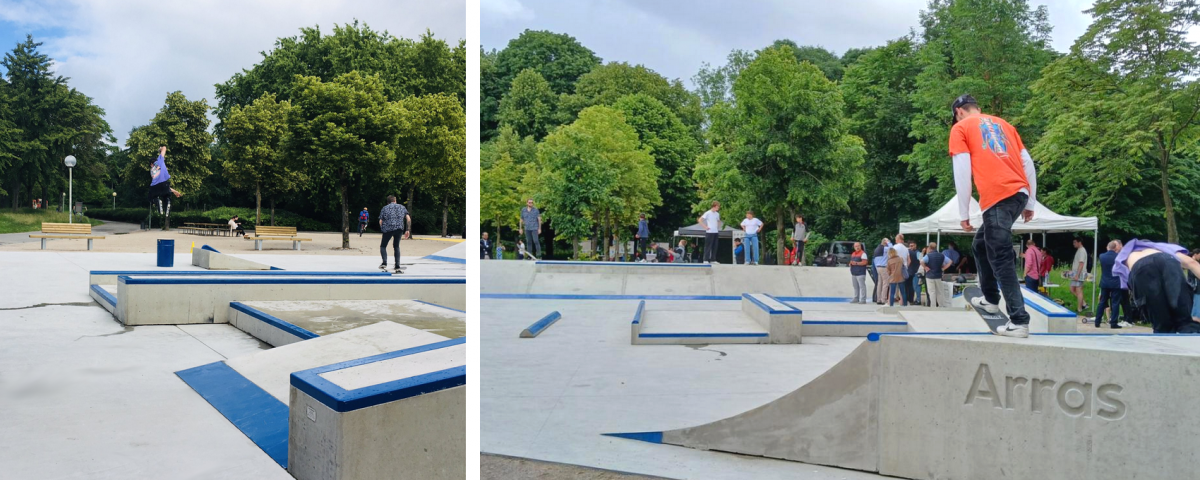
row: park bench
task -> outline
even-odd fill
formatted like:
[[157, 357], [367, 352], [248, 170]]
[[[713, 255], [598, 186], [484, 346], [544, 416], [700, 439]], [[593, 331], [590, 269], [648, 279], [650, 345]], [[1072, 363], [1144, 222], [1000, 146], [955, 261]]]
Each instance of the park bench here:
[[76, 224], [70, 223], [66, 224], [58, 223], [42, 223], [41, 230], [41, 234], [31, 234], [29, 238], [37, 238], [41, 239], [41, 250], [46, 249], [48, 239], [87, 239], [87, 249], [92, 251], [93, 245], [93, 239], [104, 239], [104, 236], [92, 236], [92, 225], [85, 223]]
[[312, 239], [306, 238], [297, 238], [297, 229], [294, 227], [286, 227], [256, 226], [254, 230], [254, 235], [245, 237], [255, 241], [255, 250], [262, 250], [262, 242], [265, 240], [271, 240], [292, 241], [294, 250], [301, 250], [300, 244], [304, 241], [312, 241]]

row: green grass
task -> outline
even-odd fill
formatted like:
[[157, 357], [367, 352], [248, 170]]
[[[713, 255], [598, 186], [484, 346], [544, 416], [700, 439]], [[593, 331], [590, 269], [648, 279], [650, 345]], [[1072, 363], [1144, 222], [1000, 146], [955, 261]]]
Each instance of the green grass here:
[[[69, 223], [69, 213], [38, 209], [24, 208], [15, 212], [10, 209], [0, 210], [0, 233], [19, 233], [39, 231], [42, 223]], [[87, 218], [77, 214], [74, 218], [74, 223], [89, 223], [93, 225], [101, 224], [101, 221]]]
[[[1052, 270], [1049, 278], [1050, 282], [1059, 286], [1051, 288], [1049, 297], [1069, 310], [1076, 311], [1077, 305], [1077, 300], [1069, 290], [1070, 280], [1062, 276], [1062, 272], [1070, 270], [1064, 267]], [[1092, 281], [1084, 281], [1084, 301], [1089, 307], [1083, 312], [1077, 312], [1075, 313], [1091, 317], [1095, 315], [1092, 297]], [[1097, 287], [1097, 301], [1099, 297], [1099, 290]]]

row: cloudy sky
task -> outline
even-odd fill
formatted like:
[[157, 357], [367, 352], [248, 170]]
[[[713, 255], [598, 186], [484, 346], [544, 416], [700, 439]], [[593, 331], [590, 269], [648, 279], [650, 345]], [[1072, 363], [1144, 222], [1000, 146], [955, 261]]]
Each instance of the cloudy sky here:
[[92, 97], [107, 113], [106, 117], [122, 145], [131, 128], [147, 123], [162, 106], [168, 92], [181, 90], [189, 99], [208, 98], [210, 105], [215, 105], [213, 85], [260, 61], [259, 52], [271, 49], [276, 38], [298, 35], [300, 27], [319, 25], [323, 32], [330, 32], [335, 24], [350, 23], [357, 19], [399, 37], [416, 38], [428, 29], [453, 46], [465, 36], [465, 4], [460, 1], [384, 0], [56, 0], [0, 0], [0, 51], [9, 51], [29, 33], [44, 44], [41, 50], [55, 60], [56, 73], [71, 78], [69, 85]]
[[[904, 35], [919, 25], [918, 14], [927, 4], [927, 0], [855, 0], [839, 2], [820, 0], [757, 0], [753, 1], [679, 0], [668, 1], [608, 0], [569, 2], [554, 0], [481, 0], [481, 41], [485, 49], [502, 48], [525, 29], [548, 30], [572, 35], [606, 61], [624, 61], [649, 67], [669, 78], [679, 78], [690, 86], [690, 79], [704, 62], [723, 66], [725, 57], [732, 49], [757, 50], [777, 39], [788, 38], [800, 44], [822, 45], [840, 55], [849, 48], [879, 45]], [[1090, 17], [1082, 12], [1091, 6], [1093, 0], [1029, 0], [1032, 5], [1047, 5], [1053, 30], [1053, 46], [1065, 52], [1090, 23]], [[1200, 40], [1199, 30], [1192, 37]]]

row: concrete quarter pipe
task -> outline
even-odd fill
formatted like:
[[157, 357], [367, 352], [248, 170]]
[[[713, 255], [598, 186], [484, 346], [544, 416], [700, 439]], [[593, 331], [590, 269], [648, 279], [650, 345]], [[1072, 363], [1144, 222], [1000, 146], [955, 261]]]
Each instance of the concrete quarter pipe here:
[[665, 431], [608, 434], [638, 440], [842, 467], [907, 478], [976, 480], [1021, 478], [1090, 479], [1160, 479], [1193, 478], [1197, 453], [1191, 442], [1200, 434], [1200, 416], [1184, 406], [1200, 395], [1200, 338], [1195, 336], [1043, 334], [1024, 339], [1009, 339], [986, 334], [871, 334], [869, 340], [820, 377], [775, 401], [738, 415], [699, 426]]

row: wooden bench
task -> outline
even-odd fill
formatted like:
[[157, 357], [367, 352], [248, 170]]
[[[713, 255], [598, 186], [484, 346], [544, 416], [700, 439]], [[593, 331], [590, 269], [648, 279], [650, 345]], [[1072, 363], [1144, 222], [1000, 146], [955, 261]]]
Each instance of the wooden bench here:
[[41, 238], [41, 250], [46, 249], [48, 239], [86, 239], [89, 252], [93, 247], [93, 239], [104, 239], [104, 236], [92, 236], [92, 225], [85, 223], [76, 224], [70, 223], [66, 224], [58, 223], [42, 223], [41, 230], [41, 234], [31, 234], [29, 238]]
[[267, 240], [272, 240], [293, 241], [293, 250], [301, 250], [301, 242], [306, 241], [313, 241], [308, 238], [297, 238], [297, 229], [294, 227], [284, 227], [256, 226], [254, 230], [254, 235], [245, 237], [255, 241], [255, 250], [262, 250], [262, 241]]

